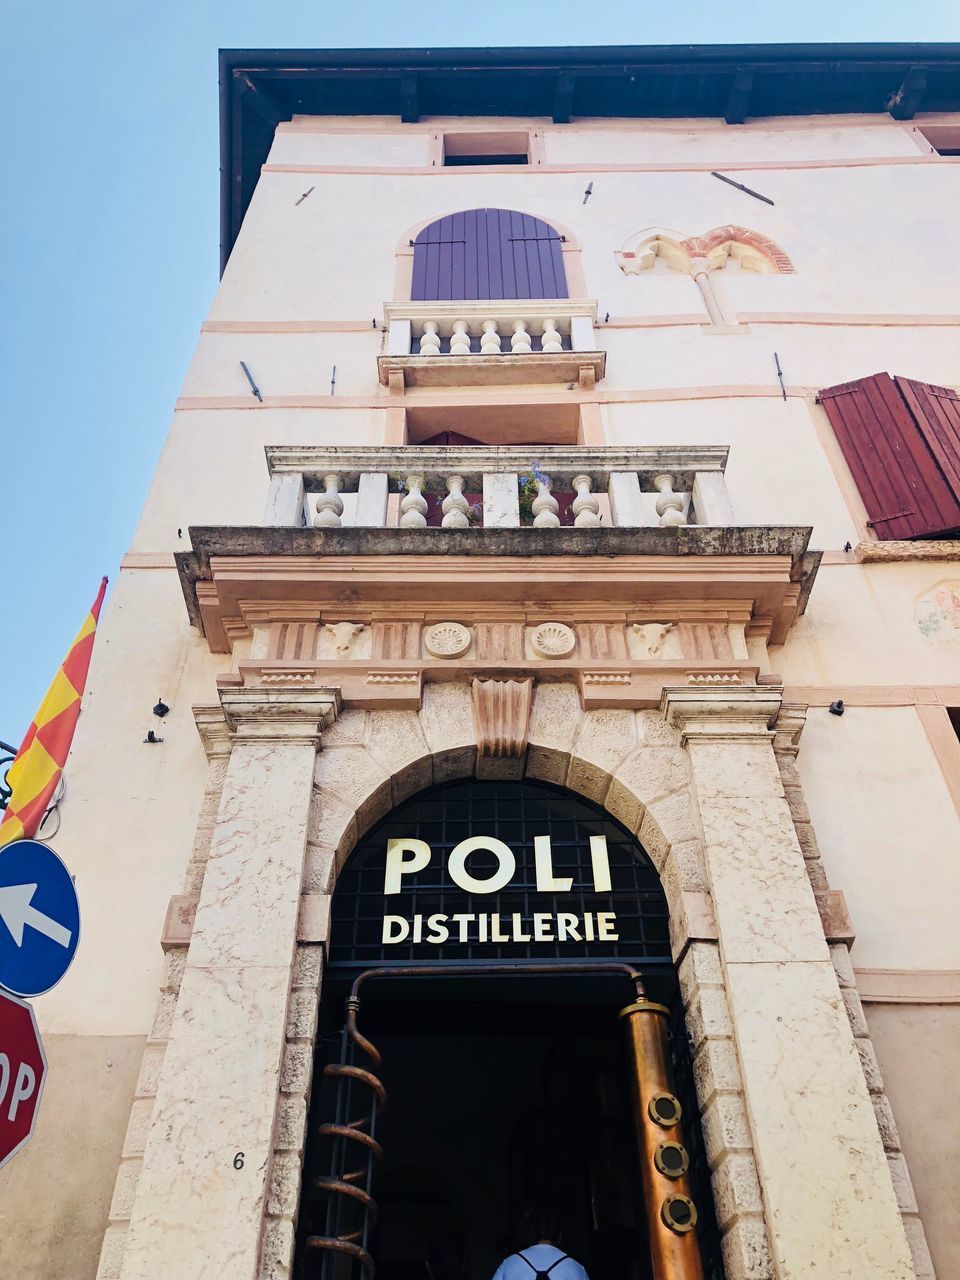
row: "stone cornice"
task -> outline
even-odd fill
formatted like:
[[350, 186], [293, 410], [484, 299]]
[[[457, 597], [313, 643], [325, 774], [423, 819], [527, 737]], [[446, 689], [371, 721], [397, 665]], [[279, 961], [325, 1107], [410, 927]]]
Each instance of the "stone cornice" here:
[[337, 689], [322, 687], [267, 689], [260, 687], [229, 686], [220, 688], [219, 693], [225, 719], [234, 736], [234, 741], [291, 742], [319, 744], [321, 731], [336, 720], [340, 706], [340, 694]]
[[681, 731], [681, 740], [684, 745], [691, 740], [724, 740], [750, 738], [772, 739], [774, 735], [772, 727], [780, 710], [782, 699], [782, 687], [764, 685], [760, 686], [722, 687], [713, 689], [670, 686], [664, 688], [659, 707], [666, 722]]
[[233, 736], [222, 705], [216, 704], [199, 704], [192, 708], [195, 721], [208, 762], [217, 757], [228, 757], [232, 746]]
[[721, 601], [747, 609], [752, 631], [780, 644], [804, 603], [820, 557], [807, 551], [810, 529], [690, 526], [677, 528], [521, 529], [440, 529], [192, 528], [193, 550], [176, 556], [190, 620], [203, 631], [213, 652], [227, 652], [234, 637], [249, 634], [250, 619], [284, 621], [340, 612], [341, 617], [392, 607], [461, 612], [509, 603], [552, 612], [602, 606], [646, 612], [654, 619], [673, 620], [678, 606], [688, 619]]

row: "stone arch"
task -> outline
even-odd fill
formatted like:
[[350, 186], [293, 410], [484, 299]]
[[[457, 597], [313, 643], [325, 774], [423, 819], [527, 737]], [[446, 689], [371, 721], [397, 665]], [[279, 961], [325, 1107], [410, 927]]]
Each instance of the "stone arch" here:
[[[517, 211], [546, 222], [562, 237], [561, 249], [568, 296], [572, 299], [582, 299], [587, 297], [586, 285], [582, 257], [582, 246], [580, 240], [570, 227], [550, 215], [541, 214], [529, 209], [521, 209]], [[394, 252], [395, 269], [393, 299], [397, 301], [409, 301], [411, 297], [413, 269], [414, 244], [420, 232], [441, 218], [462, 211], [448, 208], [420, 220], [403, 231], [396, 244]]]
[[526, 749], [522, 757], [487, 757], [479, 754], [470, 686], [464, 683], [425, 684], [420, 711], [346, 709], [324, 735], [316, 766], [303, 892], [332, 896], [337, 876], [363, 833], [407, 798], [438, 783], [471, 777], [533, 779], [560, 785], [597, 803], [634, 835], [657, 868], [668, 904], [671, 948], [678, 974], [698, 1104], [727, 1274], [773, 1274], [761, 1192], [714, 920], [698, 813], [688, 761], [678, 730], [664, 722], [659, 710], [582, 709], [575, 685], [539, 683], [534, 690]]
[[[478, 756], [470, 687], [466, 684], [427, 683], [420, 712], [347, 709], [325, 734], [317, 759], [308, 851], [306, 892], [331, 892], [336, 875], [361, 835], [402, 801], [436, 783], [469, 777], [531, 778], [563, 786], [603, 807], [640, 841], [658, 869], [678, 931], [674, 953], [691, 906], [705, 910], [708, 888], [686, 754], [679, 745], [679, 732], [665, 724], [657, 711], [582, 710], [574, 684], [540, 684], [534, 696], [525, 758]], [[695, 904], [684, 898], [686, 894], [701, 895]]]
[[728, 224], [692, 237], [657, 227], [645, 228], [633, 234], [616, 254], [618, 263], [625, 274], [638, 274], [653, 267], [658, 259], [665, 260], [671, 269], [692, 275], [698, 270], [716, 271], [724, 269], [730, 259], [738, 262], [742, 270], [763, 274], [795, 274], [795, 269], [786, 251], [766, 235], [749, 228]]

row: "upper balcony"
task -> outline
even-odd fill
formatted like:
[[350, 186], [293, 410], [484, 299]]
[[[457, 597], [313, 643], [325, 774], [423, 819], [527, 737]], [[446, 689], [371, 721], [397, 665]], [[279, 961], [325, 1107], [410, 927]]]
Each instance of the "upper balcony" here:
[[664, 528], [694, 525], [724, 527], [736, 524], [723, 476], [729, 450], [722, 446], [648, 446], [621, 448], [522, 446], [282, 447], [266, 449], [271, 481], [264, 516], [264, 525], [333, 529], [345, 527], [458, 530], [532, 527], [537, 529]]
[[486, 384], [576, 384], [589, 391], [605, 373], [606, 353], [597, 349], [594, 329], [597, 313], [596, 301], [563, 299], [525, 300], [512, 301], [462, 301], [390, 302], [383, 307], [388, 331], [386, 354], [378, 357], [380, 382], [399, 392], [407, 386], [456, 386]]

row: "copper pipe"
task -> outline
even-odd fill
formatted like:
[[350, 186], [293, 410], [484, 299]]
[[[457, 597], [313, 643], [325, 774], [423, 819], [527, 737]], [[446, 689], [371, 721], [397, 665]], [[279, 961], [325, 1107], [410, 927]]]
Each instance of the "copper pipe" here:
[[[690, 1178], [685, 1170], [677, 1176], [667, 1176], [658, 1165], [658, 1156], [663, 1163], [663, 1145], [668, 1144], [668, 1157], [685, 1162], [681, 1114], [674, 1123], [654, 1120], [650, 1104], [661, 1094], [672, 1098], [675, 1092], [667, 1041], [667, 1020], [670, 1012], [666, 1007], [646, 1000], [640, 1000], [620, 1012], [626, 1031], [633, 1102], [653, 1276], [654, 1280], [703, 1280], [703, 1268], [696, 1227], [679, 1233], [664, 1222], [664, 1212], [669, 1216], [670, 1197], [691, 1198]], [[682, 1198], [677, 1202], [681, 1215], [689, 1212]]]
[[[348, 1023], [353, 1012], [353, 1036], [359, 1036], [355, 1027], [355, 1013], [359, 1006], [359, 989], [364, 982], [372, 978], [431, 976], [435, 977], [456, 976], [460, 977], [510, 975], [566, 975], [606, 973], [621, 974], [633, 982], [638, 999], [642, 999], [645, 993], [642, 976], [636, 968], [626, 963], [613, 961], [591, 962], [560, 961], [550, 962], [515, 962], [505, 961], [479, 965], [473, 962], [450, 962], [445, 964], [374, 968], [363, 972], [355, 979], [347, 1001]], [[371, 1047], [361, 1038], [357, 1040], [368, 1052]]]

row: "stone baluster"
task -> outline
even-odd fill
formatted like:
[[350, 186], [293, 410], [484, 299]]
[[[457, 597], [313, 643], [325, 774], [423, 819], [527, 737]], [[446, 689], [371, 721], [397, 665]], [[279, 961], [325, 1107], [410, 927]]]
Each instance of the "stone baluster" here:
[[668, 474], [661, 474], [653, 478], [654, 487], [658, 490], [660, 495], [656, 501], [656, 510], [659, 517], [661, 526], [668, 527], [686, 525], [687, 521], [683, 513], [683, 497], [673, 492], [673, 476]]
[[463, 493], [464, 477], [456, 474], [448, 476], [447, 481], [448, 496], [444, 498], [442, 505], [443, 514], [441, 523], [443, 528], [456, 528], [460, 529], [469, 527], [469, 505]]
[[450, 345], [450, 355], [455, 356], [469, 356], [471, 352], [471, 342], [467, 322], [458, 320], [453, 323]]
[[333, 472], [324, 477], [325, 490], [318, 495], [316, 503], [316, 514], [313, 522], [315, 527], [322, 528], [339, 528], [341, 524], [341, 517], [343, 510], [343, 502], [339, 495], [339, 476]]
[[548, 478], [540, 479], [535, 477], [534, 482], [537, 488], [538, 492], [531, 505], [531, 509], [534, 517], [533, 526], [537, 528], [558, 527], [560, 523], [558, 514], [559, 506], [557, 500], [551, 495], [552, 481]]
[[512, 325], [511, 349], [514, 354], [532, 354], [531, 338], [525, 321], [517, 320]]
[[501, 355], [501, 339], [496, 320], [484, 320], [482, 324], [482, 328], [480, 348], [480, 353], [486, 355]]
[[601, 520], [599, 514], [599, 500], [591, 493], [591, 479], [588, 475], [582, 474], [574, 478], [573, 485], [577, 495], [572, 504], [575, 527], [593, 528], [600, 526]]
[[419, 355], [424, 356], [433, 356], [441, 354], [441, 343], [438, 324], [434, 321], [426, 321], [423, 325], [423, 329], [419, 343]]
[[400, 517], [399, 524], [400, 528], [417, 529], [423, 528], [427, 526], [426, 513], [428, 508], [427, 503], [421, 492], [424, 481], [421, 475], [408, 475], [405, 482], [406, 493], [400, 504]]
[[543, 321], [541, 344], [541, 350], [546, 353], [562, 353], [563, 347], [561, 335], [558, 330], [554, 319], [548, 318]]

